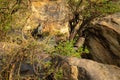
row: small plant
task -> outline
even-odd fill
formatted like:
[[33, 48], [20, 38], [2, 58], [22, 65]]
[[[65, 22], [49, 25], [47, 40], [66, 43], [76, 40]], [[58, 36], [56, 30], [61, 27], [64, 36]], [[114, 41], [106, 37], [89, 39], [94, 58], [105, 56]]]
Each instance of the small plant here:
[[81, 47], [77, 50], [74, 49], [74, 45], [75, 41], [68, 41], [64, 42], [60, 42], [56, 48], [55, 49], [55, 53], [53, 54], [60, 54], [58, 55], [68, 56], [79, 57], [80, 58], [82, 53], [85, 52], [85, 53], [89, 53], [89, 51], [86, 47], [85, 49], [82, 47]]
[[59, 69], [55, 74], [55, 79], [58, 80], [63, 80], [63, 73], [62, 69]]
[[84, 48], [83, 46], [79, 48], [78, 51], [79, 52], [82, 54], [83, 53], [89, 54], [89, 51], [87, 47]]

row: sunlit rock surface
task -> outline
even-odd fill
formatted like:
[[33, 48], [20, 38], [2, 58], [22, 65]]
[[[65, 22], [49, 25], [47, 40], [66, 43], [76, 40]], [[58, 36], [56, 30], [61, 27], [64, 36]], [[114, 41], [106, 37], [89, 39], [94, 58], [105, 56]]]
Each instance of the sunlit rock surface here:
[[54, 65], [56, 70], [58, 69], [62, 69], [63, 79], [64, 80], [119, 80], [120, 78], [120, 68], [113, 65], [109, 65], [100, 63], [90, 60], [85, 59], [81, 59], [73, 57], [68, 57], [56, 56], [52, 57], [54, 58], [50, 58], [53, 60], [51, 60], [53, 64]]
[[66, 2], [66, 1], [61, 0], [59, 1], [32, 1], [31, 4], [31, 13], [32, 13], [30, 17], [28, 19], [26, 24], [23, 29], [23, 31], [25, 35], [29, 35], [34, 29], [38, 28], [37, 34], [45, 36], [44, 34], [48, 34], [47, 36], [50, 35], [56, 35], [64, 39], [68, 38], [69, 34], [69, 22], [68, 22], [71, 17], [71, 11], [70, 11]]
[[89, 28], [86, 32], [86, 34], [89, 36], [86, 39], [87, 45], [90, 50], [90, 54], [92, 55], [93, 60], [104, 63], [118, 65], [116, 66], [120, 66], [120, 13], [115, 13], [117, 14], [110, 15], [106, 17], [99, 19], [93, 22], [93, 24], [89, 26]]

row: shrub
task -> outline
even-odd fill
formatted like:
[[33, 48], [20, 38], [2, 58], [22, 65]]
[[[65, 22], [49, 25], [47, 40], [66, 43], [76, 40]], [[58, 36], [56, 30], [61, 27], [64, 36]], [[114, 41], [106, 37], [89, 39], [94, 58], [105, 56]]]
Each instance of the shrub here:
[[82, 53], [84, 52], [85, 53], [89, 53], [89, 51], [86, 47], [85, 49], [82, 47], [81, 47], [77, 50], [75, 50], [74, 45], [75, 41], [67, 41], [65, 42], [60, 42], [55, 49], [54, 55], [55, 54], [60, 54], [58, 55], [68, 56], [79, 57], [80, 58]]

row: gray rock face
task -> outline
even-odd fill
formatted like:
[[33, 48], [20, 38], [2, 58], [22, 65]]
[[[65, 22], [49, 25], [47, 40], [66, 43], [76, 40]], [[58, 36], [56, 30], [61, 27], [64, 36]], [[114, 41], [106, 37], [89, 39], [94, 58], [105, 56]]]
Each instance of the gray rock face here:
[[[70, 64], [75, 65], [79, 67], [81, 67], [85, 69], [86, 71], [86, 76], [87, 74], [89, 79], [85, 79], [88, 80], [119, 80], [120, 78], [120, 74], [119, 76], [120, 72], [120, 68], [110, 65], [101, 64], [90, 60], [80, 59], [72, 58], [70, 59], [69, 57], [68, 61], [69, 59]], [[77, 79], [80, 80], [82, 79]], [[79, 73], [81, 73], [80, 71]]]
[[[56, 61], [58, 60], [62, 60], [57, 62], [62, 65], [60, 67], [63, 69], [64, 79], [65, 80], [120, 80], [120, 74], [119, 76], [120, 72], [120, 68], [112, 65], [109, 65], [100, 63], [90, 60], [84, 59], [80, 59], [72, 57], [66, 58], [60, 57], [56, 57]], [[62, 61], [62, 64], [61, 63]]]
[[91, 25], [87, 32], [89, 34], [87, 34], [88, 36], [86, 40], [88, 48], [90, 49], [90, 53], [92, 56], [93, 60], [104, 63], [109, 64], [113, 64], [119, 66], [120, 66], [120, 13], [115, 13], [117, 14], [110, 15], [106, 17], [100, 19], [94, 22], [93, 23], [92, 27]]

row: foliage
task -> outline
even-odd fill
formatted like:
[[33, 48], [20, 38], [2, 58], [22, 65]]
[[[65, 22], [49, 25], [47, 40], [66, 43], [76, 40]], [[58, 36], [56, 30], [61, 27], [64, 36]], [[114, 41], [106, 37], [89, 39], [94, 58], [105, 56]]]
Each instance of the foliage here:
[[[49, 61], [45, 62], [35, 57], [39, 57], [34, 53], [43, 53], [41, 52], [51, 53], [54, 55], [58, 54], [60, 55], [67, 56], [71, 56], [78, 57], [80, 58], [82, 53], [89, 53], [89, 49], [88, 51], [87, 47], [80, 47], [77, 51], [74, 47], [75, 41], [70, 41], [68, 40], [64, 42], [59, 42], [57, 46], [54, 48], [44, 43], [45, 44], [40, 44], [36, 41], [32, 41], [32, 40], [25, 43], [21, 44], [21, 47], [15, 50], [14, 50], [8, 54], [3, 54], [2, 57], [4, 58], [2, 58], [0, 66], [2, 66], [3, 69], [0, 72], [0, 79], [11, 80], [17, 79], [20, 80], [21, 78], [20, 71], [21, 63], [23, 62], [32, 65], [36, 68], [35, 73], [36, 75], [33, 76], [38, 79], [39, 74], [37, 74], [41, 72], [42, 69], [44, 72], [43, 77], [44, 78], [52, 73], [54, 73], [55, 77], [55, 79], [60, 80], [60, 79], [62, 80], [63, 74], [61, 73], [63, 73], [61, 69], [60, 70], [56, 70]], [[73, 13], [77, 14], [75, 13], [82, 14], [80, 15], [84, 18], [82, 19], [85, 20], [89, 18], [94, 18], [99, 16], [103, 16], [109, 14], [115, 13], [120, 11], [119, 5], [120, 4], [113, 1], [105, 0], [68, 0], [68, 4], [69, 3]], [[19, 9], [23, 9], [22, 5], [21, 4], [23, 0], [0, 0], [0, 37], [1, 38], [4, 36], [3, 33], [5, 34], [13, 28], [13, 22], [17, 19], [13, 18], [13, 14], [15, 14]], [[37, 63], [41, 65], [34, 65], [34, 63]], [[40, 67], [44, 67], [46, 69], [44, 70]], [[84, 7], [82, 10], [81, 7]], [[28, 76], [31, 77], [31, 75]], [[86, 22], [85, 24], [87, 24]], [[83, 24], [82, 26], [84, 26]], [[46, 33], [45, 35], [47, 35]]]
[[[120, 12], [120, 6], [119, 5], [120, 3], [115, 1], [107, 0], [68, 0], [68, 5], [69, 3], [71, 10], [72, 8], [72, 11], [80, 13], [83, 13], [80, 15], [84, 16], [89, 17], [87, 16], [99, 15], [110, 14], [111, 13]], [[81, 9], [79, 8], [84, 7]]]
[[[12, 16], [12, 11], [15, 5], [14, 5], [11, 7], [10, 5], [16, 2], [13, 0], [12, 0], [13, 3], [10, 2], [12, 1], [1, 0], [0, 1], [1, 5], [0, 6], [0, 11], [1, 17], [0, 18], [0, 22], [1, 26], [0, 24], [0, 30], [4, 30], [5, 31], [10, 30], [11, 26]], [[17, 5], [17, 4], [16, 3], [16, 5]]]
[[[0, 80], [20, 80], [24, 79], [26, 80], [28, 77], [28, 80], [34, 79], [35, 80], [39, 80], [37, 79], [44, 80], [50, 80], [45, 78], [47, 77], [53, 73], [54, 76], [52, 77], [55, 78], [57, 80], [62, 80], [63, 73], [61, 69], [56, 69], [50, 60], [45, 60], [44, 57], [40, 58], [39, 59], [39, 55], [41, 55], [44, 50], [45, 47], [46, 49], [46, 46], [43, 46], [47, 44], [40, 44], [39, 42], [32, 40], [31, 40], [27, 43], [20, 44], [22, 45], [17, 48], [17, 47], [14, 49], [10, 49], [11, 51], [10, 53], [8, 49], [7, 52], [8, 50], [8, 55], [7, 53], [1, 54], [0, 55], [1, 57], [2, 55], [2, 59], [0, 61], [0, 66], [2, 69], [0, 72]], [[26, 74], [26, 76], [22, 75], [20, 71], [22, 64], [26, 64], [31, 65], [34, 69], [34, 75], [32, 74], [33, 75]], [[43, 77], [40, 77], [40, 73], [41, 75]]]
[[[7, 53], [9, 54], [5, 53], [0, 56], [3, 56], [2, 61], [1, 59], [2, 63], [1, 61], [1, 66], [0, 66], [2, 69], [0, 72], [0, 79], [3, 80], [11, 80], [18, 79], [22, 79], [22, 76], [20, 74], [20, 68], [22, 64], [22, 62], [25, 62], [27, 64], [31, 64], [32, 66], [34, 59], [33, 61], [33, 56], [35, 51], [38, 46], [39, 45], [32, 44], [34, 45], [28, 44], [24, 44], [20, 47], [18, 47], [14, 49], [10, 52]], [[30, 77], [31, 77], [31, 75], [27, 76]]]
[[[19, 23], [21, 22], [23, 22], [21, 21], [27, 17], [28, 16], [23, 17], [27, 10], [28, 10], [28, 5], [27, 7], [28, 3], [28, 0], [22, 1], [24, 0], [8, 0], [10, 1], [6, 0], [0, 0], [0, 32], [3, 34], [0, 34], [0, 37], [5, 40], [5, 38], [9, 32], [13, 30], [14, 29], [16, 28], [14, 27], [21, 27], [19, 26], [23, 24], [24, 23], [20, 24]], [[24, 13], [21, 12], [24, 11]]]
[[89, 51], [87, 47], [84, 48], [83, 46], [79, 48], [78, 51], [78, 52], [83, 53], [89, 54]]
[[82, 53], [84, 52], [85, 53], [89, 53], [89, 51], [86, 47], [85, 49], [82, 47], [81, 47], [77, 50], [75, 50], [74, 45], [75, 41], [68, 41], [64, 42], [60, 42], [55, 49], [55, 51], [54, 55], [55, 53], [60, 55], [67, 56], [79, 57], [80, 58]]
[[[71, 30], [70, 33], [71, 31], [70, 39], [75, 39], [75, 38], [78, 34], [78, 36], [87, 37], [85, 36], [86, 34], [82, 32], [87, 31], [88, 26], [90, 26], [90, 23], [97, 18], [97, 19], [101, 17], [105, 17], [104, 16], [118, 12], [120, 12], [120, 1], [108, 0], [68, 0], [68, 3], [72, 12], [73, 12], [74, 17], [73, 18], [70, 22], [71, 23], [70, 26]], [[79, 39], [80, 38], [76, 39], [79, 40]]]
[[55, 74], [55, 79], [58, 80], [63, 80], [63, 73], [62, 69], [59, 69]]
[[[105, 0], [100, 1], [102, 2], [97, 3], [97, 1], [97, 0], [96, 1], [96, 2], [88, 2], [88, 4], [84, 10], [83, 9], [82, 13], [85, 19], [86, 16], [86, 18], [91, 17], [106, 16], [104, 15], [111, 14], [117, 12], [119, 12], [120, 11], [119, 4], [120, 3], [116, 3], [111, 1]], [[98, 0], [98, 1], [99, 1], [100, 0]]]

